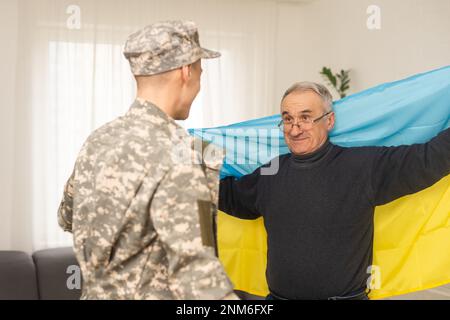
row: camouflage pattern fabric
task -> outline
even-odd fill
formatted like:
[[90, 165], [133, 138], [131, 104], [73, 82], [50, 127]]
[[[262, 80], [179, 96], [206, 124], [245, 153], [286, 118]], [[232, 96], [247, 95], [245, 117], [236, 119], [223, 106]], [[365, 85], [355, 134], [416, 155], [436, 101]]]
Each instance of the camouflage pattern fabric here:
[[149, 76], [176, 69], [186, 65], [189, 65], [201, 59], [208, 59], [220, 57], [220, 53], [205, 49], [200, 46], [198, 30], [195, 23], [191, 21], [165, 21], [155, 23], [148, 26], [129, 36], [124, 49], [124, 55], [129, 61], [132, 73], [137, 76]]
[[66, 185], [64, 195], [58, 213], [58, 222], [63, 229], [73, 233], [75, 253], [81, 268], [83, 279], [82, 299], [210, 299], [235, 298], [232, 285], [214, 252], [215, 240], [213, 231], [217, 207], [218, 177], [224, 151], [208, 145], [206, 158], [195, 146], [203, 144], [192, 137], [172, 119], [156, 106], [138, 98], [125, 115], [103, 126], [91, 134], [80, 151], [73, 173]]

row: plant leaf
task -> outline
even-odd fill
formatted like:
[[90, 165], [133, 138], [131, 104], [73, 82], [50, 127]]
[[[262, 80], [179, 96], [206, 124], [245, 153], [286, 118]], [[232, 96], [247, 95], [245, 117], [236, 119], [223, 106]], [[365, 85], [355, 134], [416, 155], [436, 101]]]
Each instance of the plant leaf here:
[[337, 84], [337, 80], [335, 76], [333, 74], [330, 68], [324, 67], [323, 68], [321, 72], [321, 73], [330, 83], [332, 85], [336, 88]]

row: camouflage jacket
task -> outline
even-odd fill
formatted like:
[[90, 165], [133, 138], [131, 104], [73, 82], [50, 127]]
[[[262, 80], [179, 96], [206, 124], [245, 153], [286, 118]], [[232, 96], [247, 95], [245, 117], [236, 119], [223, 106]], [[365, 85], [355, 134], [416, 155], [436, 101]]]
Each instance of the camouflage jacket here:
[[216, 255], [214, 233], [218, 191], [218, 173], [223, 157], [222, 151], [214, 150], [208, 160], [193, 146], [199, 142], [192, 137], [172, 119], [151, 103], [138, 99], [126, 114], [96, 130], [87, 140], [79, 153], [73, 173], [66, 184], [63, 198], [58, 213], [58, 222], [63, 229], [73, 233], [74, 250], [82, 271], [83, 281], [82, 299], [209, 299], [234, 298], [232, 285]]

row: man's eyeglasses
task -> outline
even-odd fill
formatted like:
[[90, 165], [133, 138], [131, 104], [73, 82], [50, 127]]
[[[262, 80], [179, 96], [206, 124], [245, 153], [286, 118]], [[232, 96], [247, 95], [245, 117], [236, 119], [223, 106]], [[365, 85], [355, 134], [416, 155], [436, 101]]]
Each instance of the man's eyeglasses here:
[[313, 119], [308, 115], [303, 115], [299, 118], [298, 123], [295, 123], [293, 118], [288, 118], [282, 119], [278, 125], [281, 131], [285, 132], [283, 133], [288, 133], [292, 130], [294, 126], [298, 126], [300, 129], [300, 124], [304, 131], [305, 130], [309, 130], [313, 128], [314, 124], [333, 112], [334, 111], [330, 111], [315, 119]]

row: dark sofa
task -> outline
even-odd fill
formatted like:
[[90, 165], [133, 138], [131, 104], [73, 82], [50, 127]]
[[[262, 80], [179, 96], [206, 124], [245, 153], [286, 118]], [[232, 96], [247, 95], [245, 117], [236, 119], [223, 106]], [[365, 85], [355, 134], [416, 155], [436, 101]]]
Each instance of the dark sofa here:
[[80, 298], [81, 292], [81, 274], [75, 257], [72, 248], [58, 248], [38, 251], [31, 255], [23, 252], [15, 251], [0, 251], [0, 300], [76, 300]]
[[[0, 300], [78, 300], [81, 295], [81, 273], [72, 248], [57, 248], [38, 251], [31, 255], [23, 252], [15, 251], [0, 251]], [[258, 300], [264, 298], [251, 295], [244, 292], [236, 291], [236, 293], [241, 299], [248, 300]]]

